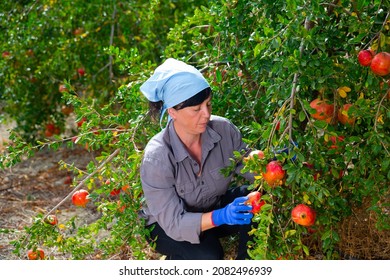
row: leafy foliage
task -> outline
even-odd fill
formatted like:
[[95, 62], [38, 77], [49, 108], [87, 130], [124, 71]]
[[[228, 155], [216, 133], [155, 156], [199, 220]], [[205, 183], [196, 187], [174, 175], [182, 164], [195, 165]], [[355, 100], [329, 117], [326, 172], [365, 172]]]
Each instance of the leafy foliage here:
[[[108, 50], [112, 48], [125, 51], [126, 57], [137, 55], [142, 63], [161, 60], [159, 55], [166, 44], [166, 31], [194, 8], [194, 0], [185, 5], [170, 1], [121, 1], [110, 1], [102, 0], [89, 3], [82, 1], [66, 1], [48, 0], [36, 2], [32, 1], [8, 1], [3, 1], [0, 13], [1, 42], [0, 47], [4, 56], [0, 61], [1, 74], [0, 79], [0, 99], [3, 111], [17, 122], [17, 130], [27, 142], [43, 138], [46, 124], [54, 124], [64, 131], [64, 119], [69, 111], [68, 104], [59, 87], [67, 82], [70, 90], [82, 99], [93, 99], [95, 103], [105, 103], [114, 96], [119, 86], [128, 83], [131, 78], [122, 57], [116, 56]], [[143, 64], [136, 65], [136, 59], [132, 61], [133, 74]]]

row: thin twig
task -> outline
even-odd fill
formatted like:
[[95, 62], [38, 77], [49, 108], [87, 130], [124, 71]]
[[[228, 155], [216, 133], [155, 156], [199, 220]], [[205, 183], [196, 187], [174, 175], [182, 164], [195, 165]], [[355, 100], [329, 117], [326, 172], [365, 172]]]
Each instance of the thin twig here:
[[[290, 110], [288, 127], [289, 135], [289, 141], [293, 141], [292, 131], [293, 129], [293, 109], [295, 101], [295, 95], [297, 90], [297, 86], [299, 74], [297, 71], [294, 75], [290, 98]], [[299, 48], [300, 56], [302, 56], [304, 49], [304, 40], [302, 40]], [[312, 28], [312, 26], [308, 24], [309, 20], [308, 17], [306, 17], [304, 26], [309, 29], [310, 28]]]
[[91, 173], [84, 178], [67, 196], [54, 207], [45, 215], [44, 220], [46, 219], [48, 215], [52, 213], [54, 211], [66, 201], [70, 198], [71, 198], [74, 193], [80, 188], [83, 186], [86, 181], [87, 181], [97, 173], [101, 171], [102, 168], [108, 163], [114, 159], [116, 155], [120, 152], [120, 149], [118, 148], [100, 164], [101, 165], [97, 168]]
[[372, 37], [370, 41], [368, 41], [364, 47], [364, 48], [368, 48], [368, 46], [371, 46], [373, 42], [377, 39], [378, 39], [378, 46], [380, 46], [380, 35], [382, 31], [385, 27], [387, 23], [390, 13], [389, 11], [386, 15], [386, 16], [382, 24], [382, 26], [380, 30], [373, 36]]
[[[344, 12], [350, 16], [352, 16], [352, 13], [345, 8], [344, 8], [341, 6], [337, 4], [333, 3], [323, 3], [319, 5], [321, 5], [330, 7], [335, 8], [339, 8], [343, 10]], [[336, 3], [339, 1], [335, 1]], [[329, 13], [328, 14], [329, 16]], [[359, 19], [360, 21], [360, 18]]]
[[314, 127], [314, 125], [308, 113], [305, 108], [303, 103], [302, 100], [298, 99], [298, 100], [301, 105], [303, 111], [305, 115], [308, 120], [309, 124], [310, 127]]
[[[110, 37], [110, 48], [113, 44], [113, 40], [115, 32], [115, 22], [116, 10], [116, 6], [114, 3], [114, 10], [112, 16], [111, 32]], [[109, 59], [109, 69], [110, 83], [111, 83], [114, 77], [113, 70], [113, 58], [112, 54], [110, 54]]]
[[[389, 88], [383, 96], [378, 105], [378, 108], [375, 116], [374, 127], [374, 131], [378, 134], [377, 128], [377, 124], [379, 116], [380, 109], [384, 100], [385, 100], [390, 93], [390, 89]], [[380, 140], [381, 143], [388, 155], [390, 155], [390, 153], [388, 149], [387, 149], [385, 144]]]
[[206, 25], [200, 25], [194, 26], [190, 28], [189, 29], [184, 31], [183, 33], [186, 33], [192, 30], [197, 29], [206, 28], [210, 28], [213, 26], [209, 24]]
[[[287, 104], [289, 100], [289, 97], [288, 100], [287, 98], [279, 109], [274, 120], [272, 129], [271, 130], [270, 137], [268, 138], [268, 142], [267, 146], [270, 147], [271, 145], [271, 140], [273, 137], [275, 133], [277, 124], [279, 120], [279, 116], [283, 113]], [[281, 134], [283, 135], [279, 138], [282, 139], [284, 137], [285, 133], [285, 131]]]
[[[293, 129], [293, 109], [295, 101], [295, 96], [297, 88], [298, 77], [299, 75], [297, 71], [294, 75], [293, 81], [293, 85], [291, 90], [290, 103], [290, 110], [288, 127], [289, 135], [289, 141], [293, 141], [292, 131]], [[304, 48], [303, 47], [303, 42], [302, 40], [300, 49]]]
[[102, 67], [102, 68], [98, 70], [94, 76], [94, 79], [97, 75], [97, 74], [101, 73], [103, 71], [108, 67], [110, 67], [110, 62], [108, 63]]
[[140, 152], [142, 151], [138, 148], [136, 143], [135, 140], [136, 133], [142, 122], [142, 121], [146, 119], [146, 116], [143, 116], [141, 122], [140, 120], [134, 128], [133, 131], [131, 138], [131, 142], [133, 143], [134, 148], [136, 152]]
[[382, 24], [381, 30], [379, 31], [378, 32], [378, 46], [382, 45], [381, 44], [380, 39], [381, 41], [381, 36], [379, 35], [380, 33], [385, 27], [387, 23], [389, 16], [390, 12], [388, 12], [385, 19]]
[[22, 17], [24, 17], [28, 15], [32, 10], [34, 7], [39, 1], [37, 1], [33, 3], [28, 9], [28, 11], [24, 12], [22, 15]]

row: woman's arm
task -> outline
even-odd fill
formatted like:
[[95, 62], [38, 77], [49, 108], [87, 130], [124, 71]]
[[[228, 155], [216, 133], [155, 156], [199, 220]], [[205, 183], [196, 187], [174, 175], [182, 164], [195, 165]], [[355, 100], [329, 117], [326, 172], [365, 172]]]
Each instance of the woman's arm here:
[[141, 165], [141, 181], [144, 195], [149, 215], [153, 216], [154, 218], [164, 230], [168, 236], [178, 241], [186, 241], [195, 244], [200, 242], [199, 237], [202, 226], [202, 213], [188, 212], [185, 209], [185, 203], [178, 195], [175, 186], [174, 170], [171, 168], [172, 164], [167, 164], [167, 160], [145, 156]]
[[208, 213], [203, 213], [201, 221], [201, 230], [202, 232], [212, 228], [215, 227], [212, 222], [212, 218], [211, 216], [212, 212], [206, 212]]

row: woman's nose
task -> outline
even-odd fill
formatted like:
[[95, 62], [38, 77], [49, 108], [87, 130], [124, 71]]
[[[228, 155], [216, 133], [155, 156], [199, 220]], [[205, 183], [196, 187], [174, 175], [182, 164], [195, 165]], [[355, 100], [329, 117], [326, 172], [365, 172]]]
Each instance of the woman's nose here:
[[208, 106], [204, 106], [204, 108], [202, 110], [203, 115], [208, 118], [210, 117], [211, 113], [211, 108]]

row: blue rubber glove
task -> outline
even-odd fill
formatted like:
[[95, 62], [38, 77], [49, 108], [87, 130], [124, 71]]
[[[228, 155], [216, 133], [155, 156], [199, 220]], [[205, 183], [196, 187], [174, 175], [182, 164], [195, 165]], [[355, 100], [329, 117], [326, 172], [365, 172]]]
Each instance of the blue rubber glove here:
[[215, 226], [219, 226], [223, 224], [232, 225], [239, 225], [250, 224], [253, 214], [249, 212], [252, 210], [252, 206], [245, 204], [245, 201], [249, 198], [245, 197], [237, 197], [234, 201], [223, 208], [219, 209], [213, 211], [211, 216], [213, 225]]

